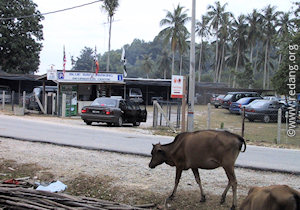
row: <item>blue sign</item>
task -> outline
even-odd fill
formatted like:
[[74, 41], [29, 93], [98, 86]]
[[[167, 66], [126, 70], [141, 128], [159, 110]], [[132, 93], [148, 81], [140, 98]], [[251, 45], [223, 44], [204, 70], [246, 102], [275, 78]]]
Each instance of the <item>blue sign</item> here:
[[58, 79], [64, 79], [64, 75], [63, 72], [59, 72], [58, 75]]
[[118, 76], [118, 81], [123, 81], [123, 76], [124, 75], [120, 74]]

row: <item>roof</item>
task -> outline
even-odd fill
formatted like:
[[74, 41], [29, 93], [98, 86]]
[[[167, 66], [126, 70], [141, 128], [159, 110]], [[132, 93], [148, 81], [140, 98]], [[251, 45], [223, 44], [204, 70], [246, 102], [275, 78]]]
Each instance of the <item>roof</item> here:
[[5, 71], [0, 71], [0, 79], [13, 80], [23, 80], [32, 81], [36, 81], [37, 75], [29, 74], [12, 74], [4, 72]]

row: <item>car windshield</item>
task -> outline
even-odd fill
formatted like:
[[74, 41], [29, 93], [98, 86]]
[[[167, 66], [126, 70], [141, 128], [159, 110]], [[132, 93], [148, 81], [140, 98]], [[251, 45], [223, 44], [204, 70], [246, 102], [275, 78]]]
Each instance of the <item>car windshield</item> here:
[[224, 100], [228, 100], [232, 98], [233, 95], [231, 94], [229, 94], [225, 96]]
[[95, 99], [92, 103], [91, 106], [101, 106], [112, 107], [116, 107], [117, 105], [117, 101], [116, 99], [106, 98], [99, 98]]

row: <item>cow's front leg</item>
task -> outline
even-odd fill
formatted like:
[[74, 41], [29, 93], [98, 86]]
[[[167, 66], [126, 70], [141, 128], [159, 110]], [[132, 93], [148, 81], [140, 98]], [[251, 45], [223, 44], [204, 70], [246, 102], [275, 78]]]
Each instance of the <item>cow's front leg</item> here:
[[176, 171], [175, 184], [174, 188], [171, 195], [168, 197], [168, 200], [172, 200], [174, 197], [176, 193], [179, 182], [181, 177], [182, 171], [183, 170], [176, 167]]

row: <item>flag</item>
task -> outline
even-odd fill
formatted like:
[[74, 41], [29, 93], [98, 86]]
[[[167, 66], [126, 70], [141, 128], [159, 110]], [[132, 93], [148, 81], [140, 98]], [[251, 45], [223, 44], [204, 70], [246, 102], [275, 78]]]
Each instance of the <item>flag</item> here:
[[97, 54], [96, 47], [95, 45], [94, 57], [94, 61], [96, 66], [96, 73], [95, 71], [96, 75], [97, 75], [99, 71], [99, 63], [97, 58]]
[[127, 71], [126, 66], [127, 60], [126, 59], [124, 46], [123, 48], [121, 57], [121, 61], [123, 64], [124, 76], [127, 77]]
[[65, 75], [65, 74], [66, 68], [65, 70], [66, 62], [66, 58], [65, 49], [65, 45], [63, 48], [63, 75]]

